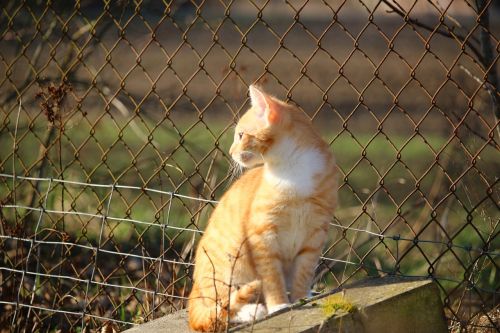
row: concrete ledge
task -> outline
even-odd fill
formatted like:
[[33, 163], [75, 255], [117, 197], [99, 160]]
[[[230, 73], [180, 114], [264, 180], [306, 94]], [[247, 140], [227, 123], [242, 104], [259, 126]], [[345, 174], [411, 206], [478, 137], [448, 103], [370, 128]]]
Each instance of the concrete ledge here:
[[[431, 280], [419, 280], [402, 278], [388, 277], [384, 278], [368, 279], [348, 286], [342, 291], [322, 295], [304, 304], [297, 304], [261, 321], [250, 324], [232, 328], [230, 332], [312, 332], [416, 332], [447, 332], [447, 328], [437, 286]], [[125, 331], [133, 333], [173, 332], [178, 333], [191, 332], [187, 326], [187, 311], [183, 310]]]

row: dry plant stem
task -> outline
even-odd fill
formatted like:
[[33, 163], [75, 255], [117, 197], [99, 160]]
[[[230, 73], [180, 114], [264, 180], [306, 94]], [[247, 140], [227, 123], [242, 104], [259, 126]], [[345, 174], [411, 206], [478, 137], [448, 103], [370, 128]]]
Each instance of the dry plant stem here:
[[[63, 167], [63, 152], [62, 137], [64, 130], [63, 120], [62, 115], [61, 105], [58, 105], [59, 111], [60, 116], [58, 120], [59, 124], [57, 127], [58, 131], [58, 135], [56, 139], [58, 148], [57, 150], [58, 154], [59, 166], [59, 178], [64, 180]], [[61, 208], [64, 212], [65, 208], [65, 191], [66, 187], [62, 186], [61, 189]], [[61, 228], [64, 234], [65, 230], [65, 224], [66, 216], [67, 215], [63, 214], [58, 218], [57, 223], [61, 222]], [[60, 257], [64, 256], [65, 247], [60, 243], [59, 248]], [[58, 270], [58, 274], [61, 275], [63, 274], [63, 265], [59, 265]], [[61, 280], [57, 280], [56, 287], [59, 290], [61, 286]], [[54, 298], [53, 303], [53, 307], [55, 307], [57, 303], [56, 298]], [[40, 247], [38, 249], [40, 252]]]
[[[182, 250], [180, 255], [181, 259], [185, 262], [193, 262], [194, 250], [195, 238], [196, 234], [193, 232], [190, 241], [186, 242]], [[218, 153], [216, 150], [212, 158], [207, 171], [205, 179], [211, 179], [214, 184], [217, 176], [213, 169]], [[199, 226], [199, 223], [203, 206], [207, 204], [207, 203], [200, 202], [198, 206], [197, 213], [196, 221], [195, 222], [196, 226]], [[202, 193], [205, 191], [208, 185], [207, 182], [204, 182], [201, 192]], [[183, 287], [183, 293], [187, 288], [187, 282], [185, 279]], [[175, 267], [175, 269], [177, 275], [180, 269], [180, 266]]]
[[482, 53], [484, 58], [483, 65], [486, 73], [487, 73], [486, 77], [488, 82], [492, 87], [492, 93], [490, 93], [494, 107], [494, 114], [497, 126], [496, 125], [497, 134], [500, 139], [500, 130], [498, 124], [500, 117], [500, 101], [498, 87], [498, 82], [497, 67], [495, 64], [497, 59], [494, 60], [493, 51], [489, 34], [490, 25], [489, 16], [490, 9], [487, 5], [491, 5], [492, 1], [476, 0], [478, 12], [483, 15], [479, 16], [479, 22], [482, 27], [480, 34]]
[[[218, 294], [216, 282], [215, 267], [213, 262], [211, 258], [205, 248], [203, 248], [203, 250], [209, 261], [212, 267], [212, 277], [214, 286], [215, 294], [215, 318], [217, 319], [218, 317], [218, 304], [217, 304], [219, 299]], [[216, 326], [214, 327], [214, 331], [217, 331], [217, 325], [218, 321], [219, 320], [215, 320]]]
[[[46, 169], [48, 164], [48, 159], [49, 149], [54, 138], [56, 133], [56, 124], [49, 124], [49, 130], [45, 138], [43, 145], [40, 146], [37, 161], [41, 163], [38, 169], [36, 177], [40, 178], [44, 178]], [[40, 193], [40, 187], [41, 183], [37, 181], [35, 186], [31, 192], [29, 202], [29, 207], [34, 207], [37, 193]]]
[[[211, 180], [212, 183], [215, 183], [217, 175], [216, 174], [213, 169], [216, 159], [217, 159], [218, 151], [216, 150], [211, 159], [205, 178], [207, 180]], [[199, 226], [200, 217], [201, 217], [200, 213], [203, 207], [206, 203], [201, 202], [198, 204], [198, 208], [196, 211], [198, 212], [196, 220], [195, 219], [196, 226]], [[207, 181], [203, 181], [203, 186], [200, 192], [200, 193], [204, 193], [207, 189], [208, 183]], [[210, 196], [206, 196], [204, 197], [208, 197]]]
[[[316, 273], [314, 278], [312, 284], [313, 285], [319, 282], [324, 275], [330, 271], [337, 262], [333, 261], [327, 263], [322, 261], [321, 265], [325, 267]], [[409, 214], [415, 209], [419, 208], [421, 202], [415, 202], [409, 209], [401, 214], [403, 218]], [[371, 238], [367, 238], [366, 240], [358, 245], [359, 248], [363, 247], [367, 244], [372, 240]], [[342, 254], [338, 256], [336, 256], [341, 258], [346, 256], [350, 253], [351, 249], [349, 248]], [[333, 245], [326, 249], [325, 253], [327, 253], [332, 250], [332, 249], [334, 245]]]
[[[53, 140], [56, 133], [55, 123], [52, 123], [43, 144], [39, 149], [37, 161], [41, 162], [41, 163], [37, 171], [37, 178], [43, 178], [48, 164], [48, 154]], [[74, 59], [74, 55], [75, 51], [73, 47], [68, 47], [68, 48], [61, 67], [63, 69], [64, 77], [61, 77], [61, 82], [65, 82], [65, 79], [71, 79], [78, 67], [74, 66], [69, 66]], [[34, 207], [36, 196], [40, 191], [40, 182], [36, 182], [35, 186], [29, 196], [30, 207]], [[107, 23], [101, 30], [92, 41], [96, 44], [107, 30], [111, 27], [111, 23]], [[48, 30], [46, 34], [44, 35], [46, 40], [52, 34], [53, 28]], [[62, 116], [58, 113], [62, 110], [57, 110], [57, 114], [60, 116], [59, 125], [63, 124]], [[75, 38], [79, 37], [75, 34], [71, 36], [73, 43], [76, 42]], [[83, 62], [91, 53], [87, 53], [82, 60]], [[25, 82], [29, 82], [30, 77], [27, 77]], [[61, 174], [63, 171], [61, 168]], [[60, 142], [60, 135], [59, 140]]]
[[459, 21], [454, 17], [450, 15], [447, 11], [449, 7], [452, 3], [450, 2], [447, 8], [443, 7], [443, 6], [439, 1], [439, 0], [435, 2], [431, 0], [428, 0], [430, 3], [440, 9], [440, 14], [441, 14], [445, 16], [451, 21], [458, 27], [462, 29], [464, 29], [463, 28]]
[[[122, 115], [125, 119], [129, 119], [131, 114], [130, 110], [126, 106], [119, 98], [116, 93], [115, 95], [111, 94], [111, 88], [104, 82], [102, 82], [103, 85], [102, 92], [106, 97], [110, 98], [111, 103]], [[136, 119], [133, 118], [128, 121], [133, 132], [141, 139], [148, 143], [148, 134], [143, 131], [138, 125]], [[156, 148], [155, 151], [157, 151], [158, 147], [162, 147], [162, 144], [155, 140], [152, 140], [150, 143]], [[165, 166], [173, 168], [182, 173], [182, 170], [178, 167], [174, 165], [166, 163]], [[93, 83], [86, 81], [78, 81], [88, 87], [93, 86]], [[98, 77], [94, 74], [98, 72], [92, 65], [88, 65], [89, 69], [92, 70], [94, 77]], [[123, 173], [128, 169], [126, 168], [120, 172]], [[158, 155], [161, 160], [162, 156]]]
[[[481, 271], [482, 271], [486, 260], [486, 256], [478, 256], [475, 260], [475, 262], [469, 275], [469, 281], [473, 286], [476, 285], [479, 279]], [[500, 222], [500, 220], [497, 219], [495, 223], [492, 227], [489, 234], [484, 247], [484, 251], [490, 251], [491, 246], [493, 241], [499, 234], [495, 232]], [[493, 326], [495, 324], [487, 312], [484, 312], [487, 318]], [[464, 294], [460, 300], [461, 303], [465, 295], [465, 289]], [[492, 258], [490, 256], [490, 261], [494, 262]], [[474, 281], [474, 275], [476, 275], [476, 280]]]
[[[111, 103], [123, 116], [126, 120], [130, 117], [131, 113], [125, 105], [117, 96], [113, 96], [110, 92], [110, 88], [108, 86], [104, 86], [103, 91], [106, 97], [111, 98]], [[132, 130], [137, 136], [139, 138], [146, 142], [147, 142], [148, 135], [138, 126], [136, 120], [132, 118], [130, 121], [130, 125]], [[153, 139], [151, 142], [155, 147], [161, 147], [160, 143]]]
[[[500, 140], [500, 118], [496, 114], [499, 109], [499, 102], [497, 97], [499, 93], [495, 89], [489, 82], [485, 82], [476, 76], [473, 75], [467, 68], [460, 64], [459, 67], [463, 72], [474, 80], [478, 83], [482, 85], [489, 95], [490, 96], [493, 110], [493, 116], [495, 120], [495, 124], [493, 126], [496, 131], [498, 137]], [[468, 130], [485, 141], [496, 149], [499, 149], [499, 145], [493, 140], [489, 140], [473, 130], [468, 125], [464, 123]], [[496, 72], [496, 68], [494, 65], [495, 70]]]
[[[17, 135], [19, 120], [21, 110], [22, 106], [22, 101], [20, 97], [19, 101], [19, 105], [17, 114], [15, 127], [13, 144], [12, 163], [12, 173], [14, 177], [13, 176], [12, 183], [12, 200], [14, 205], [16, 205], [16, 183], [15, 185], [16, 177], [15, 179], [16, 173], [15, 160], [15, 155], [17, 143]], [[18, 221], [17, 217], [18, 217], [16, 212], [15, 215], [15, 224], [17, 225]], [[3, 223], [1, 223], [1, 228], [2, 234], [5, 234], [3, 228]]]
[[[436, 174], [436, 178], [432, 184], [430, 191], [429, 189], [428, 201], [432, 203], [435, 202], [439, 195], [441, 190], [445, 172], [440, 172]], [[428, 216], [428, 212], [424, 208], [421, 212], [416, 220], [417, 221], [414, 226], [413, 229], [417, 230], [421, 230], [421, 226], [426, 222]], [[442, 163], [442, 169], [446, 170], [449, 164], [450, 158], [453, 153], [453, 146], [451, 146], [452, 150], [451, 154], [444, 154], [443, 158], [441, 159]], [[403, 254], [407, 249], [402, 249]]]
[[[472, 268], [470, 265], [465, 273], [466, 277], [465, 278], [469, 284], [468, 287], [463, 290], [460, 297], [457, 301], [456, 307], [458, 312], [461, 308], [466, 296], [471, 295], [471, 291], [476, 291], [474, 287], [477, 285], [480, 275], [481, 271], [482, 271], [487, 257], [489, 257], [493, 264], [495, 260], [487, 255], [479, 254], [476, 258], [472, 259], [471, 253], [469, 253], [469, 257], [473, 262]], [[498, 232], [495, 232], [500, 222], [498, 218], [494, 224], [490, 224], [490, 231], [487, 238], [484, 242], [483, 251], [489, 252], [491, 247], [491, 242], [498, 236]], [[472, 315], [470, 312], [472, 308], [468, 307], [469, 313], [469, 318], [473, 319], [472, 318], [482, 312], [486, 315], [486, 317], [494, 327], [495, 324], [486, 311], [481, 311]]]
[[230, 278], [229, 282], [228, 291], [228, 295], [227, 312], [228, 314], [226, 322], [226, 333], [229, 331], [230, 323], [230, 315], [231, 297], [233, 278], [233, 276], [237, 261], [240, 257], [241, 253], [242, 246], [243, 247], [247, 240], [246, 240], [244, 241], [243, 241], [238, 249], [236, 256], [235, 255], [233, 263], [231, 266]]
[[[158, 267], [158, 271], [154, 286], [155, 293], [153, 294], [152, 305], [152, 318], [154, 319], [156, 318], [155, 311], [157, 307], [159, 308], [161, 304], [156, 305], [156, 295], [159, 291], [161, 283], [161, 274], [163, 270], [163, 260], [160, 260]], [[162, 259], [165, 259], [165, 255], [166, 251], [165, 242], [166, 233], [165, 226], [166, 226], [165, 219], [165, 214], [164, 209], [161, 209], [161, 217], [158, 218], [158, 221], [161, 225], [161, 234], [160, 255]], [[172, 196], [170, 196], [167, 202], [167, 224], [169, 220]], [[164, 208], [165, 206], [164, 202], [165, 198], [164, 193], [160, 193], [160, 207]], [[158, 174], [159, 186], [161, 188], [163, 188], [163, 182], [161, 174]]]
[[[351, 254], [354, 244], [355, 243], [357, 239], [358, 233], [354, 233], [354, 234], [351, 241], [352, 246], [350, 246], [348, 251], [346, 260], [350, 262]], [[344, 281], [346, 270], [347, 272], [347, 265], [345, 265], [342, 273], [341, 282]], [[377, 193], [374, 197], [375, 199], [373, 200], [372, 201], [372, 212], [370, 213], [375, 213], [375, 207], [373, 202], [377, 200], [376, 199]], [[366, 228], [368, 230], [369, 225], [370, 221], [370, 218], [368, 218], [368, 220]], [[367, 234], [367, 238], [363, 241], [366, 242], [370, 240], [370, 238]]]
[[[183, 261], [192, 262], [192, 258], [194, 254], [195, 233], [193, 233], [190, 241], [186, 243], [181, 253], [181, 257]], [[214, 172], [213, 168], [217, 159], [218, 151], [216, 150], [212, 158], [208, 169], [206, 174], [205, 179], [210, 180], [211, 184], [215, 184], [218, 175]], [[203, 207], [207, 203], [200, 202], [196, 211], [198, 212], [195, 222], [196, 226], [199, 226], [201, 214]], [[208, 186], [208, 182], [204, 182], [203, 187], [201, 193], [205, 192]], [[178, 266], [177, 270], [181, 268]]]

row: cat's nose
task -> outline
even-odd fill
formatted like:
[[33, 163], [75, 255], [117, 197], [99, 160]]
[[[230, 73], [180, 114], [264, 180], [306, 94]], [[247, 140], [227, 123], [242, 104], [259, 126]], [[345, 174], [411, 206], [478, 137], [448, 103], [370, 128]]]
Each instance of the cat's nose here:
[[231, 145], [230, 150], [229, 148], [229, 153], [231, 157], [233, 155], [234, 145]]

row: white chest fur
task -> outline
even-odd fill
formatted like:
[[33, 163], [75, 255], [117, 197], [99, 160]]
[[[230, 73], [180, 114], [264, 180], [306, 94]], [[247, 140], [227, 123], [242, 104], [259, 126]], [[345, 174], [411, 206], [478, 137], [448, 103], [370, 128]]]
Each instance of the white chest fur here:
[[289, 192], [301, 196], [308, 196], [312, 194], [317, 185], [315, 181], [315, 176], [323, 170], [325, 166], [325, 158], [318, 149], [312, 148], [302, 148], [292, 139], [286, 139], [276, 145], [270, 153], [272, 156], [272, 163], [266, 164], [264, 175], [266, 181], [272, 186], [279, 190]]

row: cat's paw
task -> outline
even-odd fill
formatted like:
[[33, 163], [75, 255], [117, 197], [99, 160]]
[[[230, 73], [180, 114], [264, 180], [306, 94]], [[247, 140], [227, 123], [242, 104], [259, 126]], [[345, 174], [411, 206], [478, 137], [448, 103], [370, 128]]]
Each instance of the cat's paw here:
[[284, 304], [279, 304], [272, 306], [271, 305], [268, 309], [268, 314], [271, 314], [278, 311], [288, 307], [292, 304], [286, 303], [282, 303]]
[[249, 322], [263, 318], [267, 313], [266, 307], [262, 304], [249, 303], [251, 304], [246, 304], [242, 306], [242, 308], [238, 311], [236, 315], [230, 319], [230, 323], [240, 323]]

